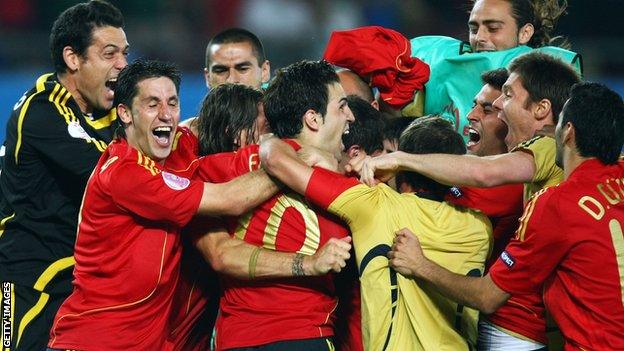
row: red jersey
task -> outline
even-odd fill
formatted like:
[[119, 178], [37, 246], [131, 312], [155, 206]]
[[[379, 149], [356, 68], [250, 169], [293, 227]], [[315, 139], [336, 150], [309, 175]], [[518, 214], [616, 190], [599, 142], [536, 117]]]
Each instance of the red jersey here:
[[522, 213], [523, 207], [523, 184], [511, 184], [488, 188], [481, 188], [465, 187], [460, 189], [461, 195], [458, 197], [448, 196], [447, 198], [450, 202], [464, 207], [477, 209], [486, 214], [492, 223], [494, 243], [492, 253], [486, 264], [486, 270], [492, 265], [508, 243], [518, 227], [518, 220]]
[[[203, 182], [189, 180], [190, 174], [174, 174], [166, 171], [152, 160], [128, 145], [126, 140], [115, 140], [103, 154], [89, 180], [84, 197], [75, 249], [74, 290], [60, 308], [54, 320], [49, 347], [57, 349], [120, 350], [155, 350], [161, 348], [170, 329], [168, 319], [179, 274], [180, 246], [179, 230], [195, 215], [203, 193]], [[186, 150], [177, 150], [172, 152], [167, 162], [182, 164]]]
[[[216, 324], [216, 339], [217, 349], [222, 349], [255, 346], [279, 341], [332, 336], [337, 302], [332, 274], [319, 277], [310, 277], [249, 281], [223, 277], [223, 294], [220, 305], [220, 312]], [[278, 251], [295, 252], [311, 255], [332, 237], [340, 238], [348, 235], [348, 231], [337, 219], [306, 202], [302, 196], [291, 192], [283, 192], [276, 195], [250, 213], [238, 219], [233, 235], [251, 244]], [[214, 167], [202, 167], [204, 179], [213, 182], [222, 182], [259, 168], [258, 145], [253, 145], [232, 153], [225, 153], [207, 156]]]
[[563, 183], [536, 194], [527, 205], [515, 238], [490, 270], [490, 275], [496, 285], [510, 294], [529, 293], [544, 289], [544, 302], [564, 335], [566, 350], [624, 350], [624, 238], [622, 228], [624, 221], [624, 187], [621, 180], [624, 176], [624, 162], [606, 166], [596, 159], [590, 159], [578, 166]]

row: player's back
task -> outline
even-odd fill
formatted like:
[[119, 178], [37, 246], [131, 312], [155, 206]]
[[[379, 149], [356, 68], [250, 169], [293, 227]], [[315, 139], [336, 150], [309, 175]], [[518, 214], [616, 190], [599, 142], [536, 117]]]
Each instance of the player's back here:
[[363, 329], [365, 348], [373, 350], [457, 350], [468, 349], [468, 343], [475, 346], [478, 314], [475, 310], [465, 308], [444, 297], [430, 286], [399, 275], [388, 267], [387, 252], [392, 244], [396, 232], [406, 226], [418, 236], [425, 254], [428, 258], [456, 273], [464, 275], [481, 275], [491, 247], [491, 226], [486, 216], [478, 212], [437, 201], [421, 198], [413, 194], [399, 194], [384, 184], [371, 188], [359, 184], [342, 193], [329, 207], [332, 212], [343, 213], [351, 228], [361, 280]]

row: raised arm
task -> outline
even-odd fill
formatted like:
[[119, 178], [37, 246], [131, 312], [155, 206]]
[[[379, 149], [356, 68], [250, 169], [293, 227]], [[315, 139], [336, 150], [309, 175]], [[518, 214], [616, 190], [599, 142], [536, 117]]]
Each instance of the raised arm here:
[[375, 177], [387, 178], [399, 171], [410, 171], [417, 172], [444, 184], [461, 186], [490, 187], [504, 184], [529, 182], [533, 179], [535, 172], [534, 158], [531, 154], [519, 151], [492, 156], [480, 157], [469, 155], [430, 154], [411, 154], [400, 151], [364, 160], [359, 170], [362, 181], [370, 185], [375, 183]]
[[275, 137], [270, 137], [263, 140], [260, 145], [260, 158], [262, 167], [270, 174], [282, 181], [285, 185], [298, 193], [304, 195], [313, 171], [313, 169], [302, 161], [291, 146]]
[[416, 278], [429, 282], [444, 295], [460, 304], [476, 309], [487, 314], [493, 313], [509, 299], [510, 295], [498, 287], [487, 274], [485, 277], [473, 277], [456, 274], [440, 266], [426, 258], [423, 253], [418, 238], [405, 227], [397, 233], [391, 250], [388, 254], [389, 265], [401, 274], [409, 278]]
[[[351, 247], [351, 238], [347, 237], [340, 239], [332, 238], [312, 256], [295, 253], [290, 253], [267, 250], [247, 243], [239, 239], [230, 236], [223, 228], [212, 225], [206, 225], [201, 232], [205, 233], [196, 240], [196, 247], [216, 272], [232, 276], [239, 279], [256, 279], [279, 278], [297, 276], [314, 276], [323, 275], [332, 272], [341, 272], [350, 256], [349, 251]], [[189, 227], [191, 231], [199, 231], [204, 221], [197, 219]]]

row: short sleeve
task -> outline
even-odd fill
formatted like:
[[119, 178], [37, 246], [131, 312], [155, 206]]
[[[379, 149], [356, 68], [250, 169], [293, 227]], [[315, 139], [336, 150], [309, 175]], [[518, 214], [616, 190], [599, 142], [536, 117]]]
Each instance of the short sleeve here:
[[533, 155], [535, 166], [535, 174], [532, 181], [534, 183], [543, 183], [543, 187], [557, 184], [563, 180], [563, 170], [555, 164], [556, 152], [556, 148], [555, 139], [548, 137], [539, 136], [520, 144], [511, 151], [521, 151], [529, 153]]
[[558, 205], [558, 197], [553, 195], [551, 188], [536, 194], [526, 206], [516, 236], [505, 249], [490, 269], [490, 275], [495, 284], [505, 291], [511, 294], [519, 294], [534, 293], [541, 290], [541, 286], [554, 270], [567, 251], [569, 244], [560, 220], [561, 216]]
[[359, 182], [357, 179], [348, 177], [319, 167], [315, 167], [306, 190], [306, 198], [321, 207], [338, 216], [345, 221], [350, 224], [357, 221], [364, 220], [368, 218], [374, 218], [374, 213], [368, 213], [374, 210], [378, 192], [378, 187], [369, 187]]
[[181, 227], [188, 223], [197, 212], [203, 193], [204, 182], [194, 181], [159, 169], [153, 166], [144, 166], [138, 163], [125, 162], [110, 173], [110, 192], [112, 199], [119, 207], [140, 217], [152, 221], [159, 221], [168, 222]]

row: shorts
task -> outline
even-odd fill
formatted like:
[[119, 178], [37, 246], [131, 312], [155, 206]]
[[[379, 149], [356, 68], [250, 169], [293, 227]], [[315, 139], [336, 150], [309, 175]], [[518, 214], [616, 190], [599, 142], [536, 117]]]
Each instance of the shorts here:
[[0, 351], [9, 350], [13, 351], [26, 350], [45, 350], [49, 339], [49, 333], [57, 311], [67, 295], [53, 295], [36, 290], [31, 287], [27, 287], [3, 281], [1, 285], [2, 292], [0, 299], [2, 333]]

